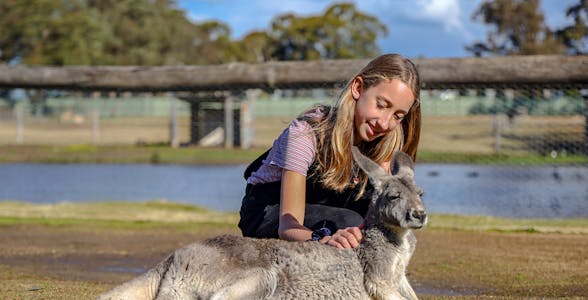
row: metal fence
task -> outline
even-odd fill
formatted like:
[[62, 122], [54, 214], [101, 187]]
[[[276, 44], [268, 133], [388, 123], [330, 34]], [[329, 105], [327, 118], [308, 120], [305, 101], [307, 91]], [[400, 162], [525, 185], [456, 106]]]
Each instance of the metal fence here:
[[[96, 144], [101, 145], [155, 143], [168, 143], [170, 139], [170, 124], [177, 124], [176, 138], [181, 145], [223, 146], [225, 142], [225, 102], [200, 96], [197, 101], [189, 101], [192, 96], [178, 97], [177, 93], [84, 93], [72, 91], [45, 92], [42, 100], [34, 100], [35, 95], [16, 90], [0, 104], [0, 145], [19, 144]], [[517, 155], [528, 154], [554, 157], [581, 156], [586, 155], [586, 104], [582, 89], [558, 86], [548, 88], [517, 86], [506, 89], [487, 84], [467, 89], [423, 89], [422, 95], [423, 129], [420, 151], [424, 152]], [[317, 103], [332, 103], [336, 96], [336, 88], [279, 89], [268, 92], [256, 88], [231, 93], [238, 96], [232, 105], [233, 115], [233, 145], [245, 147], [269, 147], [275, 138], [297, 114]]]

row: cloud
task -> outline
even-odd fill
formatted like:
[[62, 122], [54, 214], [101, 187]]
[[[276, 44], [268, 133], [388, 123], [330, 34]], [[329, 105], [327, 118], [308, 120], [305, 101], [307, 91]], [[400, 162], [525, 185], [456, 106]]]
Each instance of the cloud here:
[[471, 35], [465, 27], [461, 18], [462, 14], [459, 0], [417, 0], [416, 3], [417, 7], [415, 11], [418, 16], [432, 22], [443, 25], [444, 30], [450, 33], [455, 32], [462, 35], [465, 35], [466, 39], [470, 39]]

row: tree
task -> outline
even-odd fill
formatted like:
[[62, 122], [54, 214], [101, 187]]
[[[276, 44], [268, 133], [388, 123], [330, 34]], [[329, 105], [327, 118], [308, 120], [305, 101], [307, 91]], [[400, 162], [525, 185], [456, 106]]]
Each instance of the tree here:
[[88, 0], [88, 7], [92, 14], [97, 18], [107, 34], [103, 39], [102, 58], [96, 63], [108, 65], [173, 65], [189, 63], [189, 53], [193, 46], [192, 41], [196, 36], [196, 26], [187, 19], [184, 12], [174, 7], [174, 1], [166, 0], [149, 1], [145, 0]]
[[240, 40], [231, 40], [231, 29], [225, 24], [215, 20], [198, 23], [189, 20], [184, 11], [177, 8], [174, 0], [4, 0], [0, 4], [0, 63], [20, 63], [34, 65], [147, 65], [219, 64], [233, 61], [260, 62], [271, 60], [311, 60], [323, 58], [354, 58], [371, 57], [380, 53], [376, 43], [378, 36], [387, 34], [387, 28], [374, 17], [358, 11], [353, 3], [339, 3], [331, 5], [323, 14], [306, 17], [287, 14], [276, 17], [267, 31], [252, 32]]
[[566, 16], [574, 19], [574, 23], [556, 31], [556, 35], [563, 41], [568, 50], [568, 53], [576, 55], [587, 54], [588, 52], [588, 0], [579, 0], [578, 4], [570, 6], [566, 12]]
[[213, 21], [196, 24], [186, 18], [185, 12], [176, 8], [174, 0], [31, 0], [27, 1], [11, 0], [0, 1], [0, 63], [19, 63], [35, 65], [172, 65], [222, 63], [235, 60], [229, 27], [221, 22]]
[[56, 65], [71, 64], [89, 64], [99, 56], [104, 33], [98, 23], [89, 15], [85, 13], [85, 4], [81, 1], [71, 1], [33, 0], [29, 1], [7, 0], [0, 2], [0, 62], [7, 63], [16, 63]]
[[268, 34], [271, 40], [272, 58], [279, 60], [313, 60], [323, 58], [361, 58], [374, 56], [380, 52], [376, 42], [378, 35], [387, 35], [387, 27], [376, 18], [358, 11], [353, 3], [337, 3], [329, 7], [323, 15], [317, 15], [306, 17], [298, 17], [293, 14], [286, 14], [278, 16], [272, 21], [271, 28]]
[[218, 64], [230, 62], [235, 60], [234, 51], [234, 45], [230, 38], [231, 31], [227, 24], [216, 21], [207, 21], [200, 24], [196, 25], [196, 37], [192, 40], [193, 46], [190, 50], [190, 62], [197, 64]]
[[271, 52], [270, 48], [272, 41], [270, 37], [267, 32], [263, 31], [254, 31], [249, 33], [239, 41], [235, 41], [234, 53], [236, 60], [244, 62], [255, 63], [259, 63], [271, 60]]
[[494, 30], [489, 33], [486, 42], [477, 42], [465, 48], [478, 57], [486, 53], [502, 55], [522, 55], [545, 54], [564, 54], [565, 48], [563, 44], [548, 27], [545, 23], [543, 14], [539, 6], [540, 0], [484, 0], [471, 18], [493, 26]]
[[353, 58], [357, 57], [366, 58], [372, 57], [379, 54], [380, 50], [375, 42], [380, 34], [384, 36], [388, 34], [387, 27], [375, 17], [357, 11], [352, 3], [343, 3], [341, 4], [336, 4], [328, 8], [324, 16], [325, 24], [325, 34], [322, 40], [322, 44], [325, 50], [324, 57], [329, 58]]

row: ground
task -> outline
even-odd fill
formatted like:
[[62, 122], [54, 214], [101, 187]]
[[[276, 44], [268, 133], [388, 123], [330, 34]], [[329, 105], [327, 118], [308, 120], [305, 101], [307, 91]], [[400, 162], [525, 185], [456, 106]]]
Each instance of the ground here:
[[[107, 228], [94, 224], [55, 225], [39, 224], [13, 224], [0, 226], [0, 289], [0, 293], [9, 299], [92, 299], [102, 292], [133, 277], [155, 264], [176, 248], [207, 237], [225, 233], [238, 234], [236, 227], [219, 227], [213, 224], [201, 223], [198, 229], [192, 229], [163, 226], [159, 228]], [[486, 297], [511, 299], [520, 299], [536, 297], [556, 297], [579, 298], [588, 294], [588, 235], [575, 233], [547, 233], [476, 231], [432, 228], [417, 231], [418, 246], [409, 268], [409, 278], [418, 294], [424, 299], [449, 298], [475, 298]]]

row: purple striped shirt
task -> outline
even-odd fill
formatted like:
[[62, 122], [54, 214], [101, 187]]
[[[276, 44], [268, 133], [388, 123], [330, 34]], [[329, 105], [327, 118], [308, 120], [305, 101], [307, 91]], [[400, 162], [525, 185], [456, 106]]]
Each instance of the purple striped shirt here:
[[[283, 169], [293, 171], [302, 175], [306, 176], [310, 167], [314, 160], [316, 152], [316, 142], [310, 126], [307, 122], [295, 119], [289, 125], [274, 142], [272, 148], [260, 168], [251, 174], [247, 181], [250, 184], [266, 183], [271, 182], [280, 181]], [[318, 110], [310, 114], [312, 115], [317, 114], [322, 115], [322, 113]]]

